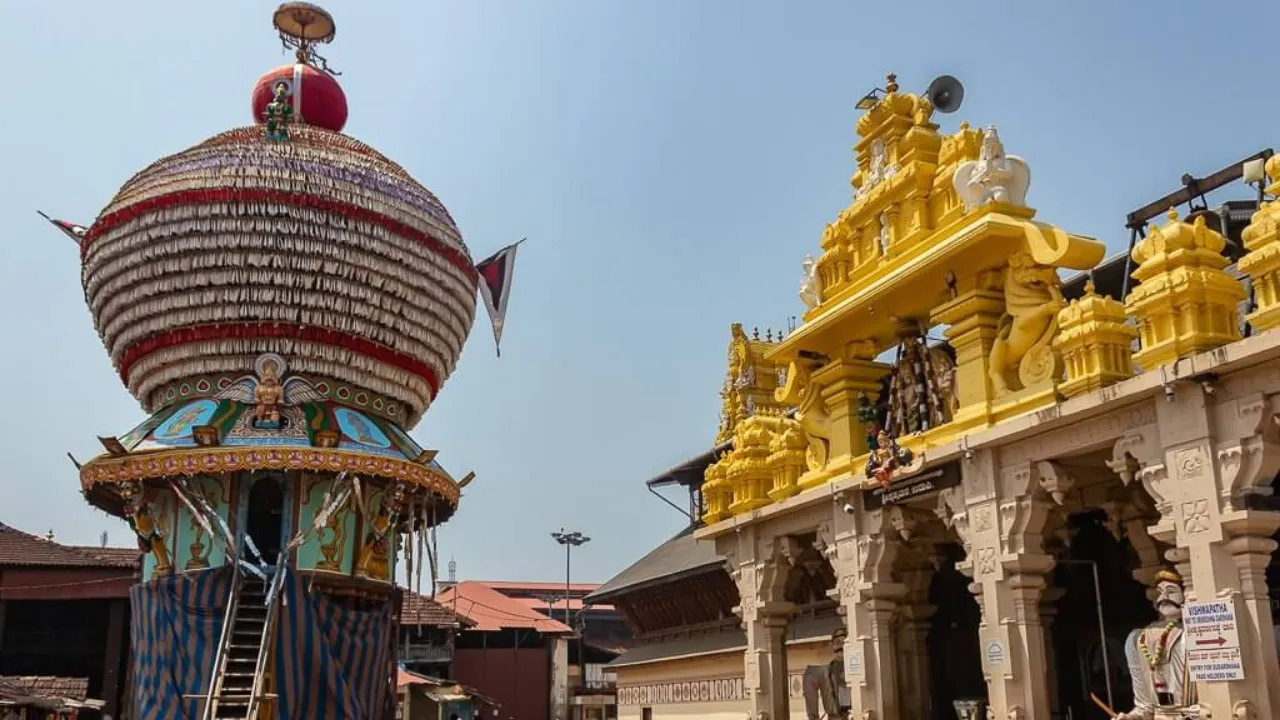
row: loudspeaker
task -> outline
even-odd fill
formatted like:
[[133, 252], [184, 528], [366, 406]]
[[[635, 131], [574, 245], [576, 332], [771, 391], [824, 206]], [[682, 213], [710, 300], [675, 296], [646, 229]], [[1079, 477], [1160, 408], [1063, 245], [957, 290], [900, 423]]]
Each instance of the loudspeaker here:
[[948, 75], [942, 75], [935, 79], [929, 86], [926, 93], [937, 111], [944, 114], [953, 112], [959, 108], [964, 96], [964, 87], [955, 77]]

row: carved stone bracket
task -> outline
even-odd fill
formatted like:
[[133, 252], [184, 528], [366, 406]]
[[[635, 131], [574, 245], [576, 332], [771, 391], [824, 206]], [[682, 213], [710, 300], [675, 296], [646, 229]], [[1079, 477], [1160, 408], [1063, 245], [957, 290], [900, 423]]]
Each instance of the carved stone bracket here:
[[1223, 511], [1242, 510], [1245, 497], [1252, 494], [1269, 495], [1273, 493], [1272, 482], [1280, 470], [1280, 414], [1275, 413], [1271, 403], [1260, 394], [1238, 401], [1237, 412], [1249, 433], [1237, 443], [1216, 449]]
[[1035, 467], [1037, 473], [1039, 486], [1052, 497], [1055, 503], [1060, 506], [1064, 503], [1067, 494], [1071, 492], [1076, 483], [1075, 478], [1070, 475], [1063, 466], [1056, 462], [1049, 460], [1036, 462]]
[[1123, 483], [1127, 485], [1137, 479], [1155, 501], [1157, 509], [1163, 517], [1168, 517], [1174, 512], [1170, 490], [1167, 486], [1168, 475], [1164, 461], [1163, 448], [1158, 439], [1158, 426], [1148, 425], [1130, 430], [1113, 445], [1112, 459], [1107, 462], [1108, 467], [1119, 475]]
[[969, 517], [965, 503], [964, 491], [960, 488], [948, 488], [939, 493], [936, 507], [934, 512], [946, 528], [954, 531], [960, 540], [967, 558], [971, 551], [971, 541]]

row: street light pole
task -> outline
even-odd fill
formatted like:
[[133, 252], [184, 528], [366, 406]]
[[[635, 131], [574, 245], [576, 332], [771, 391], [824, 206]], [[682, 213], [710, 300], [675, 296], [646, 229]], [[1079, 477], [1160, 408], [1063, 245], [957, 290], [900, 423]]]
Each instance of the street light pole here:
[[571, 552], [574, 547], [580, 546], [590, 541], [590, 538], [577, 531], [567, 532], [563, 527], [558, 531], [552, 532], [551, 536], [560, 544], [565, 547], [566, 555], [565, 611], [565, 624], [572, 630], [573, 626], [570, 615], [571, 583]]

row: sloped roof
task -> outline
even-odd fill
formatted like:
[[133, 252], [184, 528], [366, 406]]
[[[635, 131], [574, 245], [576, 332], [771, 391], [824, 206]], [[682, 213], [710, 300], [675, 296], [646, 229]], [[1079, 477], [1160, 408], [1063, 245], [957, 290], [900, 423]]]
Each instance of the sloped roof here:
[[403, 596], [400, 621], [401, 625], [443, 627], [451, 627], [457, 625], [467, 625], [472, 624], [465, 618], [459, 617], [448, 607], [426, 596], [411, 592], [406, 592]]
[[[545, 614], [554, 613], [563, 613], [565, 605], [563, 596], [557, 598], [550, 593], [546, 597], [519, 597], [514, 599], [529, 607]], [[570, 612], [576, 612], [585, 609], [596, 611], [609, 611], [614, 609], [611, 605], [599, 604], [585, 606], [583, 598], [571, 597], [569, 601]]]
[[437, 602], [446, 607], [455, 608], [458, 615], [474, 624], [473, 630], [490, 631], [512, 628], [529, 629], [548, 634], [570, 634], [570, 629], [562, 623], [532, 609], [518, 600], [512, 599], [483, 583], [471, 581], [463, 581], [455, 584], [437, 595]]
[[627, 591], [708, 571], [724, 564], [723, 558], [716, 554], [713, 542], [696, 542], [693, 536], [694, 527], [688, 527], [644, 556], [586, 597], [585, 601], [591, 605], [609, 600]]
[[[473, 581], [505, 594], [520, 593], [555, 593], [564, 594], [566, 583], [548, 582], [494, 581], [493, 581]], [[579, 592], [584, 593], [592, 592], [599, 588], [600, 583], [572, 583], [568, 586], [571, 593]]]
[[107, 548], [63, 545], [19, 530], [0, 522], [0, 566], [19, 567], [109, 568], [134, 569], [140, 567], [141, 557], [139, 550], [129, 548]]

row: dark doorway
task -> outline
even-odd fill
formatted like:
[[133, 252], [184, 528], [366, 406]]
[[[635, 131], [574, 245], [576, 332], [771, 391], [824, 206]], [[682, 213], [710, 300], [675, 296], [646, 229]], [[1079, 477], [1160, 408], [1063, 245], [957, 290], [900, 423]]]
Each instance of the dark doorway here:
[[246, 529], [247, 533], [262, 556], [264, 563], [276, 564], [282, 545], [282, 524], [284, 508], [284, 495], [281, 480], [276, 476], [258, 477], [252, 484], [249, 496]]
[[937, 607], [927, 639], [933, 695], [933, 720], [953, 720], [956, 716], [954, 701], [964, 699], [985, 699], [988, 693], [982, 670], [979, 631], [981, 612], [976, 600], [968, 588], [971, 580], [955, 569], [955, 563], [965, 558], [963, 548], [953, 544], [938, 546], [941, 563], [930, 584], [929, 603]]
[[[1137, 566], [1137, 557], [1127, 540], [1117, 540], [1107, 526], [1105, 513], [1097, 511], [1072, 515], [1068, 521], [1069, 545], [1062, 554], [1053, 575], [1053, 585], [1066, 591], [1057, 604], [1057, 614], [1051, 630], [1054, 648], [1060, 716], [1089, 719], [1106, 717], [1089, 698], [1090, 692], [1105, 700], [1107, 696], [1107, 674], [1110, 673], [1113, 707], [1124, 710], [1133, 707], [1132, 686], [1125, 655], [1125, 643], [1130, 632], [1154, 620], [1156, 613], [1146, 596], [1146, 589], [1132, 577], [1132, 569]], [[1099, 625], [1099, 611], [1094, 579], [1094, 565], [1101, 590], [1102, 622], [1105, 626], [1105, 641]]]

